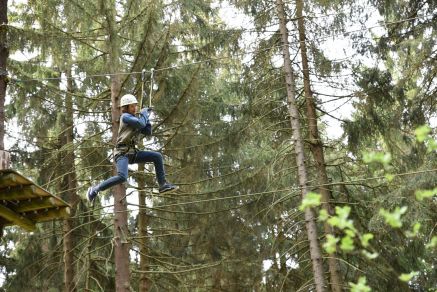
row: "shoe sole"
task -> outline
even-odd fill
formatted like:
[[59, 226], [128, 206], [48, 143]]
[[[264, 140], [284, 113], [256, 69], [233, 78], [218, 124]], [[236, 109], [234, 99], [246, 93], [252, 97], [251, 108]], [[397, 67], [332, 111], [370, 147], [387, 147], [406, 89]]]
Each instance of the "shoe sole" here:
[[172, 189], [168, 189], [160, 191], [158, 192], [161, 194], [166, 194], [173, 193], [179, 189], [180, 188], [176, 186], [176, 187]]

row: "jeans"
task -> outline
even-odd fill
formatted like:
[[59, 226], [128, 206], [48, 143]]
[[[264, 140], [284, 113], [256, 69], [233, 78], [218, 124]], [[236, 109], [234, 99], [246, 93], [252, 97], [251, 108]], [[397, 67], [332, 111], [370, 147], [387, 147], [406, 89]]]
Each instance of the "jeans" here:
[[[161, 186], [165, 181], [165, 172], [163, 163], [163, 159], [161, 153], [152, 151], [138, 151], [132, 163], [142, 163], [153, 162], [155, 169], [157, 181]], [[95, 190], [99, 192], [107, 189], [116, 185], [126, 182], [128, 177], [128, 168], [129, 160], [127, 155], [122, 155], [117, 158], [116, 163], [117, 171], [117, 175], [110, 178], [102, 182], [96, 186]]]

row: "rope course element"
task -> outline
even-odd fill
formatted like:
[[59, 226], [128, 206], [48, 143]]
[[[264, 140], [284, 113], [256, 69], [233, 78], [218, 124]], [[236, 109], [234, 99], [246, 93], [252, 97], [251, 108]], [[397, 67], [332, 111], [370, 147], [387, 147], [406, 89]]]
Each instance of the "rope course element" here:
[[[85, 76], [79, 76], [79, 75], [67, 77], [53, 77], [41, 78], [19, 79], [12, 78], [9, 80], [13, 83], [19, 83], [35, 81], [57, 80], [78, 79], [78, 80], [82, 79], [98, 77], [107, 77], [119, 75], [137, 75], [147, 73], [151, 73], [153, 78], [153, 73], [157, 72], [170, 70], [182, 68], [188, 66], [196, 65], [210, 62], [215, 61], [227, 59], [249, 55], [256, 52], [265, 51], [269, 50], [276, 47], [282, 47], [282, 45], [277, 45], [261, 50], [256, 50], [244, 52], [230, 56], [226, 56], [213, 58], [176, 65], [155, 69], [138, 71], [94, 74]], [[385, 22], [378, 25], [371, 26], [345, 32], [337, 34], [329, 35], [322, 36], [316, 39], [290, 42], [290, 44], [298, 44], [301, 42], [316, 41], [320, 41], [335, 37], [343, 36], [347, 36], [347, 35], [377, 28], [385, 27], [389, 25], [393, 25], [418, 19], [425, 19], [429, 17], [434, 17], [434, 15], [429, 15], [420, 16], [389, 22]]]

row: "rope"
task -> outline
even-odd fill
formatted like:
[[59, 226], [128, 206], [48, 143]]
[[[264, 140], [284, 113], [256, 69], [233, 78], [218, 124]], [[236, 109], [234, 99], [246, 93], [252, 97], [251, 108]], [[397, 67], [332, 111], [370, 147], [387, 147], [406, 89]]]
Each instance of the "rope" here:
[[[21, 82], [38, 81], [51, 80], [74, 79], [82, 79], [94, 77], [102, 77], [120, 75], [130, 75], [143, 74], [143, 72], [152, 73], [158, 71], [163, 71], [199, 64], [206, 63], [219, 60], [225, 59], [229, 59], [234, 57], [243, 56], [254, 53], [254, 52], [258, 52], [261, 50], [255, 50], [253, 51], [249, 51], [231, 56], [219, 57], [215, 58], [211, 58], [199, 61], [166, 67], [157, 69], [153, 69], [153, 68], [149, 71], [141, 70], [143, 71], [123, 72], [111, 73], [107, 73], [88, 75], [84, 77], [79, 76], [61, 77], [38, 78], [24, 79], [11, 79], [12, 82], [17, 83]], [[307, 40], [292, 42], [289, 44], [297, 44], [301, 42], [314, 41], [319, 41], [334, 37], [341, 36], [345, 36], [350, 34], [372, 29], [380, 27], [385, 27], [388, 25], [392, 25], [410, 21], [418, 19], [423, 19], [435, 16], [432, 14], [430, 15], [418, 16], [391, 22], [385, 22], [381, 24], [350, 31], [343, 32], [338, 34], [322, 36], [322, 37], [311, 40]], [[282, 45], [278, 46], [275, 46], [265, 49], [266, 50], [276, 47], [282, 47]]]
[[154, 75], [154, 68], [152, 68], [151, 71], [151, 79], [149, 98], [149, 103], [148, 108], [150, 109], [152, 107], [151, 104], [153, 89]]

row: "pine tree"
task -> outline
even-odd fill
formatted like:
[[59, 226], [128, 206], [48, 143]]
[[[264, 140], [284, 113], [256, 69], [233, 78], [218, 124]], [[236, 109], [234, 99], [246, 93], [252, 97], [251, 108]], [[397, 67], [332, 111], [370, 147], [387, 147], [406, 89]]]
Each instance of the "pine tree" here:
[[7, 80], [7, 61], [9, 54], [8, 42], [7, 37], [8, 27], [7, 6], [8, 0], [2, 0], [0, 3], [0, 150], [4, 150], [5, 123], [5, 112], [4, 107], [6, 94]]

